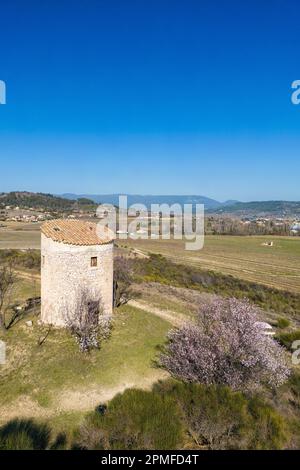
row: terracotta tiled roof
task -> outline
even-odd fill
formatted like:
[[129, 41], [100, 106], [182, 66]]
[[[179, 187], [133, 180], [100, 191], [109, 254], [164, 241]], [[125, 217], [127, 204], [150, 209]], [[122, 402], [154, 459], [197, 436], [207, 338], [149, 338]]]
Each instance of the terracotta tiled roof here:
[[96, 223], [79, 220], [58, 219], [45, 222], [42, 224], [41, 229], [42, 233], [47, 237], [57, 242], [67, 244], [87, 246], [94, 245], [100, 245], [108, 243], [114, 239], [114, 235], [112, 231], [105, 226], [104, 231], [102, 235], [97, 229], [97, 225]]

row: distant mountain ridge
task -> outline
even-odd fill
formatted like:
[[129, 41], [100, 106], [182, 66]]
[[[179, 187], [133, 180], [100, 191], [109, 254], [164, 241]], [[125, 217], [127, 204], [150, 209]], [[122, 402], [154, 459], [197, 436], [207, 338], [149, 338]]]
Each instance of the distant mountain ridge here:
[[[300, 218], [300, 201], [259, 201], [241, 202], [233, 200], [222, 202], [200, 195], [127, 195], [127, 199], [128, 207], [134, 204], [144, 204], [149, 210], [152, 204], [179, 204], [182, 206], [185, 204], [204, 204], [206, 213], [213, 215], [224, 215], [242, 217], [289, 217]], [[94, 195], [84, 194], [79, 195], [72, 193], [57, 195], [41, 193], [36, 193], [24, 191], [14, 191], [7, 193], [0, 193], [0, 206], [4, 206], [9, 205], [14, 206], [38, 208], [44, 208], [50, 210], [70, 211], [76, 207], [91, 206], [92, 209], [93, 204], [112, 204], [118, 207], [119, 201], [119, 194]]]
[[224, 203], [221, 207], [209, 212], [215, 212], [219, 214], [232, 214], [240, 216], [247, 215], [265, 216], [270, 215], [281, 217], [300, 217], [300, 201], [284, 201], [281, 200], [277, 201], [262, 201], [240, 202], [237, 201], [232, 204], [224, 205]]
[[[289, 217], [300, 217], [300, 201], [285, 201], [281, 200], [277, 201], [258, 201], [242, 202], [234, 200], [229, 200], [221, 202], [214, 199], [199, 195], [127, 195], [128, 199], [128, 206], [137, 203], [144, 204], [149, 210], [152, 204], [167, 204], [171, 205], [177, 203], [181, 205], [186, 204], [204, 204], [206, 212], [210, 214], [216, 214], [232, 215], [240, 217], [264, 216]], [[89, 198], [97, 203], [118, 205], [119, 199], [119, 194], [96, 195], [84, 194], [79, 195], [71, 193], [66, 193], [61, 197], [74, 200], [80, 198]]]
[[[215, 209], [223, 207], [223, 203], [207, 197], [199, 195], [141, 195], [123, 194], [127, 196], [128, 207], [134, 204], [143, 204], [149, 209], [151, 208], [151, 204], [166, 204], [170, 205], [175, 204], [204, 204], [206, 209]], [[119, 201], [119, 194], [109, 194], [101, 195], [83, 194], [79, 195], [71, 193], [65, 193], [60, 196], [64, 198], [74, 200], [80, 198], [88, 198], [99, 204], [112, 204], [118, 207]]]

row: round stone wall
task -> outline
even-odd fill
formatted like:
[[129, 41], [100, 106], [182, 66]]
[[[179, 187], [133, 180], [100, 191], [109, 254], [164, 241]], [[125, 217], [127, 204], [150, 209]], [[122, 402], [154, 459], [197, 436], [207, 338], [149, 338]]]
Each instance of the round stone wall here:
[[66, 319], [66, 312], [70, 313], [75, 304], [79, 294], [83, 289], [90, 293], [93, 300], [101, 299], [105, 315], [111, 315], [113, 306], [113, 242], [101, 245], [84, 246], [70, 245], [54, 241], [43, 234], [41, 236], [41, 318], [42, 322], [59, 326], [64, 326]]

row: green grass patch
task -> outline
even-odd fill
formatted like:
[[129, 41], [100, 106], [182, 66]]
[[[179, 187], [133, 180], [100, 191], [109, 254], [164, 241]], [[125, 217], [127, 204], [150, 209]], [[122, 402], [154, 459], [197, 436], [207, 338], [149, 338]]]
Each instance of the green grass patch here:
[[283, 317], [281, 317], [277, 319], [277, 324], [276, 326], [281, 329], [282, 329], [286, 328], [290, 326], [290, 322], [287, 318]]
[[143, 381], [147, 382], [157, 378], [161, 375], [162, 371], [155, 369], [153, 362], [157, 353], [157, 349], [165, 340], [165, 336], [170, 327], [169, 323], [159, 318], [128, 306], [124, 306], [116, 311], [111, 338], [103, 342], [100, 350], [94, 350], [88, 354], [81, 353], [73, 337], [65, 329], [57, 329], [52, 331], [43, 345], [39, 347], [38, 342], [39, 337], [45, 334], [46, 328], [37, 326], [37, 317], [32, 317], [33, 327], [26, 326], [23, 319], [10, 330], [0, 336], [7, 344], [7, 364], [1, 367], [0, 405], [5, 405], [22, 395], [28, 396], [35, 400], [41, 407], [50, 408], [56, 404], [57, 393], [66, 390], [78, 390], [99, 385], [100, 389], [108, 390], [115, 387], [136, 384], [143, 385]]
[[276, 337], [282, 345], [286, 347], [289, 351], [293, 351], [292, 346], [293, 342], [297, 340], [300, 340], [300, 329], [290, 332], [286, 333], [282, 333], [276, 336]]

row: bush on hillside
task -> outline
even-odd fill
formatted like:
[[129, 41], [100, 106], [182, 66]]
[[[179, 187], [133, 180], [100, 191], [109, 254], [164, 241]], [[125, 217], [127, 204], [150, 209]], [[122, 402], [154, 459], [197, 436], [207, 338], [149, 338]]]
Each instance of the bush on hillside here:
[[277, 327], [281, 329], [287, 328], [290, 324], [290, 322], [287, 318], [283, 317], [279, 317], [281, 318], [278, 318], [277, 323]]
[[300, 374], [298, 373], [294, 373], [290, 378], [288, 384], [293, 396], [293, 399], [295, 407], [297, 407], [300, 412]]
[[294, 351], [293, 350], [292, 346], [294, 341], [300, 340], [300, 329], [287, 333], [282, 333], [277, 336], [278, 341], [290, 351]]
[[169, 449], [175, 449], [181, 444], [182, 436], [182, 426], [180, 420], [179, 413], [173, 400], [168, 397], [163, 397], [155, 392], [132, 389], [128, 389], [123, 394], [119, 394], [109, 402], [107, 409], [104, 413], [97, 410], [87, 418], [86, 422], [80, 429], [77, 441], [77, 447], [92, 449], [124, 449], [128, 450], [137, 449], [152, 449], [156, 450]]
[[[155, 450], [192, 448], [203, 449], [284, 449], [287, 439], [284, 421], [271, 406], [257, 396], [250, 398], [240, 392], [235, 392], [227, 387], [184, 383], [173, 380], [156, 383], [152, 391], [130, 389], [112, 399], [107, 405], [101, 405], [86, 417], [85, 421], [77, 432], [76, 442], [71, 448], [76, 449], [115, 450], [151, 449]], [[24, 450], [65, 449], [67, 445], [66, 434], [60, 433], [52, 441], [50, 429], [46, 424], [37, 423], [33, 420], [15, 419], [0, 427], [0, 450]]]
[[188, 384], [171, 380], [159, 383], [154, 387], [155, 391], [174, 399], [181, 410], [184, 421], [184, 425], [196, 446], [201, 447], [205, 446], [210, 449], [281, 449], [285, 444], [287, 437], [283, 420], [273, 408], [256, 396], [250, 399], [240, 392], [234, 392], [227, 387], [213, 385], [209, 386], [197, 384]]
[[261, 398], [256, 396], [250, 400], [248, 407], [251, 416], [251, 420], [249, 430], [249, 447], [247, 448], [258, 450], [278, 450], [283, 448], [285, 443], [287, 440], [286, 426], [283, 419], [272, 407], [265, 403]]
[[0, 450], [44, 450], [49, 446], [50, 438], [50, 430], [48, 426], [44, 424], [36, 424], [33, 420], [15, 419], [10, 421], [0, 428]]
[[40, 252], [39, 250], [35, 250], [29, 249], [24, 251], [12, 249], [5, 249], [0, 251], [0, 263], [5, 265], [6, 264], [10, 264], [16, 267], [24, 267], [28, 269], [33, 269], [37, 270], [40, 269], [40, 265], [41, 261]]

